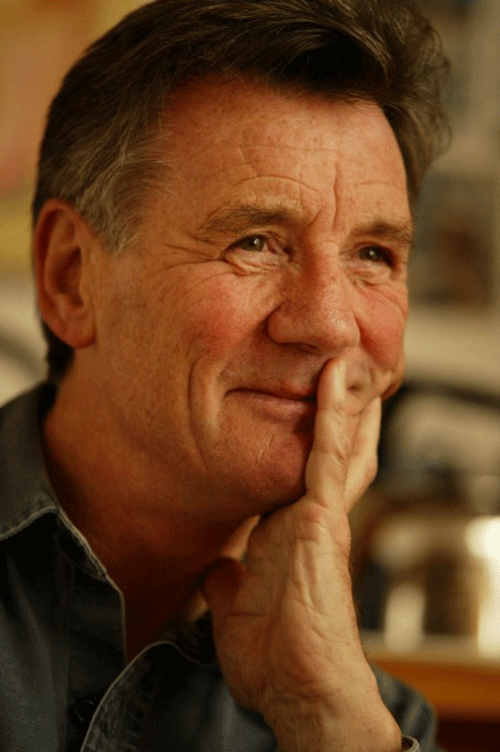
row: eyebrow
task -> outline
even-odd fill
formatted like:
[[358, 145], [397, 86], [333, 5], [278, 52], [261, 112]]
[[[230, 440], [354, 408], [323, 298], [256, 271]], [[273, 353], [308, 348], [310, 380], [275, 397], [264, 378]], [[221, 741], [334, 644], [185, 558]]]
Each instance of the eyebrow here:
[[[272, 224], [292, 224], [300, 229], [306, 227], [308, 223], [297, 211], [293, 206], [278, 206], [265, 208], [246, 203], [244, 204], [228, 204], [220, 211], [211, 216], [201, 224], [198, 231], [200, 235], [209, 237], [217, 234], [234, 233], [242, 233], [253, 227]], [[376, 220], [354, 228], [352, 234], [361, 236], [366, 235], [378, 238], [382, 241], [396, 243], [409, 252], [414, 248], [414, 234], [412, 222], [393, 223], [380, 219]]]
[[297, 225], [304, 224], [299, 215], [292, 207], [281, 206], [262, 208], [249, 204], [231, 204], [209, 218], [200, 226], [199, 231], [202, 235], [208, 235], [228, 233], [238, 233], [246, 231], [250, 227], [273, 224], [292, 224]]
[[377, 237], [388, 242], [394, 242], [411, 252], [414, 247], [415, 241], [413, 225], [411, 222], [396, 223], [392, 223], [381, 220], [377, 220], [373, 222], [356, 228], [354, 233], [362, 235], [368, 235], [373, 237]]

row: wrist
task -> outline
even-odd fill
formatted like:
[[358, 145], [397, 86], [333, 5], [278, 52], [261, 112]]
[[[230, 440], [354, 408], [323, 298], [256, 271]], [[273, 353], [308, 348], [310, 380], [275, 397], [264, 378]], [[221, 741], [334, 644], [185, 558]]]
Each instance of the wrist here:
[[326, 709], [319, 703], [295, 703], [286, 707], [276, 705], [264, 718], [274, 732], [278, 745], [279, 752], [401, 752], [412, 747], [407, 745], [396, 722], [383, 703], [379, 710], [365, 713], [353, 713], [343, 717], [332, 709]]

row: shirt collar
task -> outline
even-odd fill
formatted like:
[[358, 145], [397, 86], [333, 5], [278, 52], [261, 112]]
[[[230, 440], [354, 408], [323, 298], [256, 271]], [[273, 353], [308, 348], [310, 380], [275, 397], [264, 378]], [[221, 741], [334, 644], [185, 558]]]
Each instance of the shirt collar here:
[[[73, 560], [95, 577], [106, 578], [105, 568], [95, 556], [81, 534], [77, 531], [59, 506], [48, 476], [42, 446], [41, 426], [43, 418], [53, 403], [56, 392], [55, 386], [44, 383], [0, 408], [0, 541], [12, 537], [46, 514], [54, 514], [63, 533], [59, 541]], [[194, 623], [183, 625], [164, 633], [157, 644], [171, 644], [190, 661], [218, 672], [211, 630], [210, 617], [207, 613]], [[145, 652], [155, 645], [146, 648]]]
[[5, 405], [0, 411], [0, 541], [15, 535], [44, 515], [52, 512], [60, 533], [59, 544], [81, 569], [100, 579], [107, 579], [106, 569], [94, 553], [86, 539], [74, 526], [58, 503], [48, 475], [43, 452], [41, 426], [44, 417], [52, 405], [56, 395], [56, 387], [44, 382], [36, 388]]
[[28, 526], [36, 519], [48, 512], [57, 512], [57, 506], [44, 461], [41, 438], [41, 421], [53, 402], [56, 388], [48, 384], [43, 384], [32, 391], [22, 395], [1, 408], [0, 413], [0, 540], [11, 536]]

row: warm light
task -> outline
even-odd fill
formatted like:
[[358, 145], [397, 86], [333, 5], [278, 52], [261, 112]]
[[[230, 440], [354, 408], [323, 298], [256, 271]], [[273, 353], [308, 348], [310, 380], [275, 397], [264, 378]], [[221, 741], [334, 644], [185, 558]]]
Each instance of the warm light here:
[[482, 517], [469, 523], [466, 534], [468, 546], [472, 553], [482, 558], [486, 557], [500, 562], [500, 517]]
[[477, 638], [479, 651], [484, 655], [490, 657], [500, 657], [500, 517], [484, 517], [473, 521], [468, 526], [466, 534], [467, 545], [473, 554], [483, 560], [485, 573], [480, 609], [478, 633]]
[[401, 583], [393, 588], [390, 593], [386, 605], [384, 623], [384, 640], [389, 650], [400, 651], [410, 650], [421, 644], [424, 634], [425, 595], [423, 590], [419, 585], [412, 583]]

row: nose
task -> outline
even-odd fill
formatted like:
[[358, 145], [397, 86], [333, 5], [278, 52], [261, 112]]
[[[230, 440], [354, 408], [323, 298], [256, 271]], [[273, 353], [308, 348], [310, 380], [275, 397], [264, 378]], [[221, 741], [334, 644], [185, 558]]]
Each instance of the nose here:
[[339, 357], [349, 348], [354, 348], [359, 344], [361, 336], [354, 310], [354, 296], [353, 283], [348, 279], [339, 259], [332, 258], [332, 253], [320, 254], [320, 260], [310, 261], [299, 269], [292, 270], [284, 277], [281, 301], [268, 317], [267, 330], [269, 337], [276, 343], [294, 345], [304, 351], [330, 357]]

